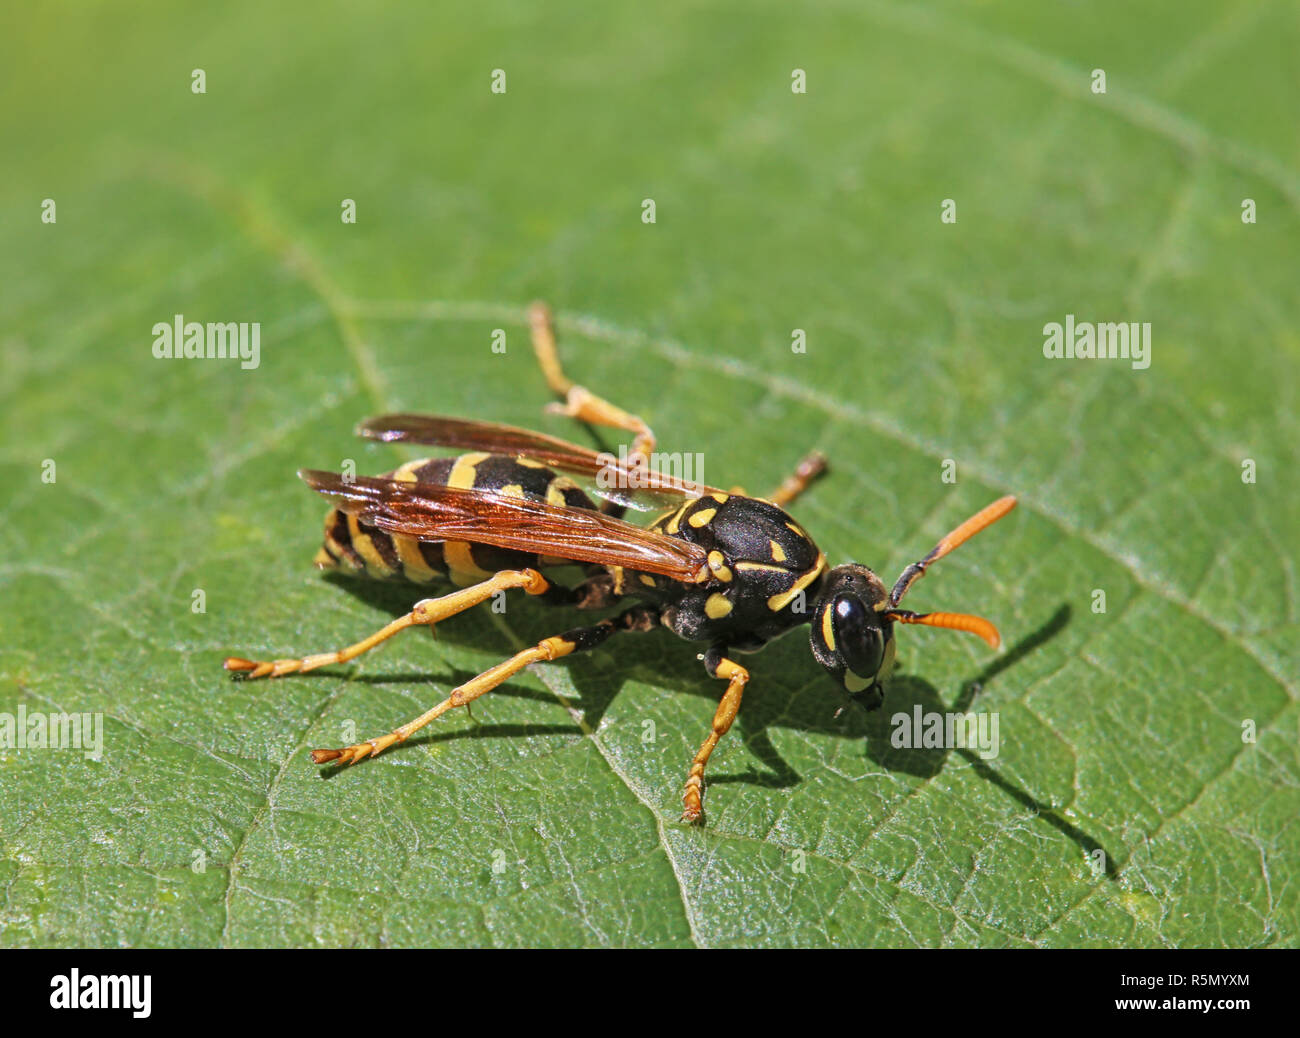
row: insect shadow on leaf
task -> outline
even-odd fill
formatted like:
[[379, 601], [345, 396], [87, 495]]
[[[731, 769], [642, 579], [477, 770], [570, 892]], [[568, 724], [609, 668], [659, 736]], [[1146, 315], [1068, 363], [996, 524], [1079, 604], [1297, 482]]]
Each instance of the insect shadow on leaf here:
[[885, 710], [869, 715], [866, 753], [870, 759], [891, 770], [901, 771], [928, 780], [940, 773], [953, 753], [967, 761], [976, 773], [1076, 844], [1088, 856], [1099, 850], [1104, 854], [1104, 873], [1112, 882], [1118, 878], [1119, 865], [1098, 839], [1067, 820], [1061, 813], [1062, 805], [1049, 804], [1007, 778], [991, 763], [970, 747], [940, 748], [911, 747], [900, 748], [893, 745], [890, 718], [899, 713], [911, 714], [918, 705], [924, 713], [968, 713], [976, 697], [990, 681], [1031, 655], [1058, 635], [1070, 622], [1072, 612], [1068, 603], [1063, 603], [1048, 620], [963, 684], [961, 693], [951, 706], [944, 705], [935, 687], [915, 675], [896, 675]]

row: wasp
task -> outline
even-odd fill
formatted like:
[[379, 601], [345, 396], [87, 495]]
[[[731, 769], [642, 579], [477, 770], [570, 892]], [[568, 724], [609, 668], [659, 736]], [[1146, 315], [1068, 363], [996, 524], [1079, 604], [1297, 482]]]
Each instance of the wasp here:
[[[895, 661], [894, 625], [909, 624], [971, 632], [998, 649], [1001, 637], [990, 620], [952, 612], [918, 613], [899, 608], [903, 597], [929, 566], [1012, 510], [1016, 498], [1002, 497], [956, 527], [888, 588], [870, 568], [854, 563], [832, 567], [806, 530], [785, 510], [827, 466], [815, 451], [766, 499], [682, 479], [651, 464], [657, 438], [643, 420], [569, 380], [560, 364], [550, 311], [538, 302], [528, 310], [533, 347], [547, 383], [561, 401], [548, 409], [586, 423], [632, 434], [632, 445], [618, 457], [508, 425], [417, 414], [389, 414], [360, 424], [358, 434], [382, 442], [430, 445], [461, 451], [457, 456], [411, 461], [378, 478], [302, 469], [298, 476], [332, 503], [316, 564], [368, 577], [456, 587], [440, 597], [426, 598], [368, 637], [341, 650], [267, 661], [228, 657], [223, 666], [245, 678], [277, 677], [350, 661], [408, 628], [432, 627], [501, 593], [513, 590], [577, 610], [623, 609], [613, 615], [544, 639], [455, 688], [431, 709], [389, 733], [345, 747], [310, 751], [316, 764], [351, 764], [400, 744], [445, 712], [471, 703], [529, 666], [592, 650], [617, 634], [664, 628], [705, 648], [699, 657], [709, 676], [727, 683], [706, 738], [691, 762], [683, 793], [685, 823], [702, 819], [705, 770], [711, 755], [737, 715], [751, 673], [736, 658], [803, 624], [809, 624], [812, 656], [851, 699], [868, 709], [878, 708]], [[636, 500], [663, 512], [646, 526], [623, 518]], [[577, 566], [585, 577], [567, 586], [553, 578], [557, 568]], [[571, 476], [593, 483], [599, 504]]]

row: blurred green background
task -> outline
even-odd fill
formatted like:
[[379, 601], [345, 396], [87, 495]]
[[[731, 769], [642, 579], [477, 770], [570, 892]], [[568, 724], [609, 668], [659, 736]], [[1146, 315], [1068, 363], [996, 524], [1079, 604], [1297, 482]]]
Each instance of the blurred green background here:
[[[0, 184], [0, 486], [0, 711], [102, 711], [105, 754], [0, 748], [0, 942], [6, 945], [1295, 945], [1300, 928], [1296, 577], [1300, 18], [1294, 3], [517, 4], [49, 5], [9, 13], [0, 55], [5, 175]], [[737, 724], [713, 758], [706, 830], [678, 825], [680, 785], [720, 693], [685, 644], [660, 631], [527, 675], [381, 758], [323, 780], [305, 749], [388, 731], [505, 654], [570, 623], [530, 602], [403, 637], [357, 664], [273, 683], [232, 684], [219, 668], [225, 654], [295, 655], [350, 642], [408, 607], [420, 592], [327, 581], [311, 568], [324, 508], [293, 476], [297, 466], [383, 471], [410, 454], [353, 439], [354, 422], [384, 409], [415, 409], [511, 422], [582, 440], [582, 431], [539, 411], [548, 398], [527, 346], [523, 307], [535, 297], [555, 305], [572, 374], [649, 419], [667, 451], [703, 452], [708, 481], [765, 491], [812, 446], [830, 455], [834, 471], [794, 510], [835, 563], [857, 559], [893, 576], [955, 522], [1002, 492], [1020, 494], [1021, 509], [935, 569], [907, 604], [986, 613], [1003, 628], [1003, 654], [944, 631], [900, 630], [901, 672], [881, 713], [847, 712], [797, 632], [749, 661], [755, 676]], [[889, 715], [915, 707], [998, 712], [1002, 745], [998, 758], [891, 746]], [[261, 366], [153, 359], [151, 326], [178, 313], [193, 321], [261, 321]], [[1043, 359], [1043, 324], [1077, 319], [1152, 322], [1152, 366]]]

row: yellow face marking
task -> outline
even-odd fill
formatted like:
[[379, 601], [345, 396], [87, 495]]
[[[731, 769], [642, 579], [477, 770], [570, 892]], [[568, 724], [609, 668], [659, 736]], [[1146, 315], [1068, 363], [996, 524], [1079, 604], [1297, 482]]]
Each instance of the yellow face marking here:
[[552, 480], [547, 487], [546, 496], [547, 503], [558, 506], [566, 507], [567, 503], [563, 492], [567, 490], [578, 489], [577, 484], [566, 477], [560, 476]]
[[717, 508], [709, 508], [695, 512], [689, 517], [688, 522], [692, 527], [701, 528], [707, 525], [714, 518], [717, 513]]
[[782, 547], [774, 540], [770, 540], [769, 543], [771, 555], [774, 561], [779, 562], [785, 561], [787, 557]]
[[728, 494], [720, 492], [715, 492], [710, 495], [713, 500], [720, 504], [726, 503], [729, 498]]
[[404, 575], [413, 582], [427, 583], [439, 577], [438, 572], [430, 568], [424, 558], [416, 539], [407, 535], [394, 533], [390, 535], [402, 566]]
[[450, 579], [459, 586], [467, 586], [488, 578], [493, 575], [478, 567], [471, 554], [472, 545], [466, 542], [448, 541], [444, 543], [444, 559], [450, 572]]
[[393, 570], [389, 568], [373, 543], [370, 536], [360, 530], [357, 518], [353, 515], [349, 514], [346, 519], [353, 546], [365, 561], [367, 570], [377, 575], [385, 577], [393, 575]]
[[722, 552], [715, 550], [708, 553], [707, 562], [709, 569], [716, 578], [724, 582], [730, 582], [733, 576], [731, 570], [725, 565], [725, 557]]
[[832, 621], [832, 608], [828, 607], [823, 612], [821, 626], [821, 632], [825, 643], [831, 651], [835, 651], [836, 647]]
[[706, 600], [705, 607], [706, 615], [711, 619], [717, 620], [726, 616], [732, 611], [733, 605], [722, 593], [714, 593]]
[[844, 676], [844, 685], [847, 691], [851, 693], [857, 693], [867, 688], [871, 683], [871, 679], [861, 677], [854, 672], [846, 669]]
[[896, 661], [896, 643], [891, 636], [886, 643], [881, 665], [877, 676], [879, 680], [883, 681], [889, 678], [892, 674]]
[[803, 590], [817, 579], [827, 566], [824, 554], [819, 554], [813, 567], [797, 579], [789, 590], [773, 596], [768, 599], [768, 607], [773, 611], [779, 611], [787, 605]]
[[489, 457], [489, 453], [477, 452], [464, 455], [456, 459], [447, 479], [447, 486], [457, 489], [471, 489], [474, 484], [477, 466]]
[[643, 584], [650, 587], [656, 587], [657, 585], [654, 577], [646, 574], [639, 574], [638, 580]]

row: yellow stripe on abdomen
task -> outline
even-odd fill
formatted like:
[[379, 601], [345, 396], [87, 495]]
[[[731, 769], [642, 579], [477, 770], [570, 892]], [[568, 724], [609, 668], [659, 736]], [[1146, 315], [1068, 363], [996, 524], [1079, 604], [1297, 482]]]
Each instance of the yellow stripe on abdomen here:
[[419, 541], [407, 535], [394, 533], [390, 536], [401, 563], [404, 577], [414, 582], [426, 584], [443, 575], [428, 565], [421, 551]]
[[447, 486], [456, 489], [466, 490], [474, 488], [476, 477], [476, 469], [479, 464], [491, 456], [484, 452], [464, 454], [456, 459], [447, 478]]
[[450, 541], [444, 543], [444, 558], [447, 564], [451, 581], [458, 586], [468, 586], [489, 578], [494, 575], [475, 564], [472, 554], [473, 545], [466, 542]]
[[394, 576], [395, 572], [385, 561], [369, 535], [361, 530], [356, 516], [348, 514], [347, 523], [352, 545], [365, 562], [367, 573], [382, 579]]

